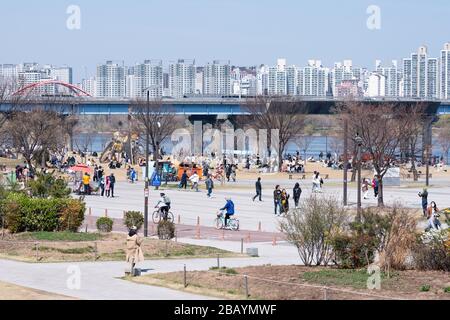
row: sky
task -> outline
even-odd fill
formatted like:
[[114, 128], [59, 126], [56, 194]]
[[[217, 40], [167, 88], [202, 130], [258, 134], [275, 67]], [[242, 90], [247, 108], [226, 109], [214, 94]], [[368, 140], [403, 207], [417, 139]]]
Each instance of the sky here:
[[[161, 59], [167, 62], [181, 58], [196, 59], [198, 66], [215, 59], [230, 60], [233, 65], [248, 66], [263, 64], [275, 64], [277, 58], [287, 58], [288, 64], [305, 65], [309, 59], [321, 59], [324, 65], [332, 66], [335, 61], [352, 59], [355, 65], [373, 68], [376, 59], [381, 59], [387, 64], [392, 60], [407, 57], [421, 45], [427, 44], [431, 56], [437, 57], [445, 42], [450, 42], [450, 0], [316, 0], [312, 1], [290, 0], [58, 0], [15, 0], [2, 2], [0, 8], [0, 63], [38, 62], [42, 64], [69, 65], [73, 67], [75, 81], [95, 74], [95, 66], [108, 60], [123, 61], [129, 65], [149, 59]], [[67, 26], [68, 15], [67, 8], [73, 4], [80, 8], [80, 29], [70, 30]], [[368, 7], [373, 5], [380, 9], [380, 29], [368, 29], [367, 22], [371, 15], [367, 13]]]

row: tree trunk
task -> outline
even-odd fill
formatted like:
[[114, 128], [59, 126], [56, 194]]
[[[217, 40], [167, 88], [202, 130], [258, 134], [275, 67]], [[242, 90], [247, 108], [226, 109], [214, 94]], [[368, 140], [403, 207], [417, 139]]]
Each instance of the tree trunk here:
[[378, 178], [379, 187], [378, 202], [378, 207], [382, 208], [384, 207], [384, 203], [383, 186], [383, 180], [382, 178]]

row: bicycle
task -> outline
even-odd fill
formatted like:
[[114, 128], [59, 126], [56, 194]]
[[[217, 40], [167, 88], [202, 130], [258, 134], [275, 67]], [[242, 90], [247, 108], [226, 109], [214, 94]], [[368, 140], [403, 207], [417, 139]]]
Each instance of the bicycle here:
[[152, 214], [152, 219], [154, 224], [158, 224], [163, 220], [168, 221], [174, 223], [175, 219], [173, 214], [170, 210], [167, 214], [167, 217], [164, 218], [164, 215], [160, 209], [159, 209]]
[[218, 230], [224, 229], [227, 227], [233, 231], [239, 231], [240, 225], [240, 221], [232, 216], [228, 221], [228, 226], [225, 226], [225, 215], [223, 212], [219, 212], [218, 216], [217, 217], [214, 222], [215, 228]]

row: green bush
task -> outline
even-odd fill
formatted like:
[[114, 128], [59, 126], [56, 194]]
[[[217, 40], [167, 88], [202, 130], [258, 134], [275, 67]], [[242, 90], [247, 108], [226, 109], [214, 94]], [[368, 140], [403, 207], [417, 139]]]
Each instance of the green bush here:
[[162, 240], [170, 240], [174, 238], [175, 236], [175, 225], [174, 223], [170, 221], [166, 221], [162, 220], [163, 221], [160, 221], [157, 227], [157, 231], [159, 239]]
[[105, 217], [103, 217], [98, 219], [96, 224], [97, 228], [100, 232], [107, 233], [113, 232], [112, 231], [114, 222], [111, 218]]
[[83, 222], [85, 209], [84, 204], [77, 200], [59, 199], [30, 198], [23, 194], [9, 194], [3, 204], [3, 208], [5, 216], [5, 223], [7, 228], [13, 233], [29, 231], [27, 232], [44, 231], [49, 232], [70, 230], [76, 232]]
[[131, 229], [134, 225], [139, 230], [141, 229], [144, 223], [144, 217], [142, 213], [137, 211], [129, 211], [125, 213], [124, 225], [129, 229]]
[[340, 267], [346, 269], [358, 269], [367, 266], [373, 262], [375, 254], [373, 239], [366, 235], [337, 235], [331, 239], [331, 242], [335, 256], [334, 262]]
[[36, 178], [28, 183], [31, 193], [33, 197], [42, 198], [69, 198], [71, 191], [67, 183], [64, 179], [55, 177], [53, 173], [46, 174], [38, 174]]

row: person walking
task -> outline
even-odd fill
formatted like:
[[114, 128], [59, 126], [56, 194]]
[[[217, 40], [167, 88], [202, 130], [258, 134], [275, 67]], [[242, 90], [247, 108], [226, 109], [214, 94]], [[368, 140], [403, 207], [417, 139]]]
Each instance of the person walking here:
[[199, 193], [199, 182], [200, 178], [196, 171], [189, 179], [191, 181], [192, 185], [191, 190], [195, 189], [197, 193], [198, 191]]
[[133, 226], [129, 232], [126, 243], [127, 249], [126, 258], [126, 262], [131, 264], [131, 269], [130, 271], [132, 276], [135, 276], [135, 272], [134, 272], [136, 264], [140, 262], [144, 262], [144, 257], [143, 252], [141, 246], [143, 242], [143, 238], [139, 237], [137, 233], [137, 228]]
[[114, 192], [115, 188], [116, 180], [114, 173], [111, 173], [110, 178], [110, 185], [111, 197], [114, 198], [115, 196], [114, 197]]
[[422, 201], [421, 201], [423, 212], [424, 217], [428, 216], [427, 215], [428, 199], [428, 192], [426, 187], [425, 189], [424, 187], [423, 192], [419, 192], [419, 197], [421, 197]]
[[100, 177], [99, 186], [101, 190], [101, 197], [104, 197], [105, 193], [105, 177], [102, 177], [101, 179]]
[[279, 215], [281, 215], [282, 208], [281, 207], [281, 192], [280, 187], [278, 184], [275, 188], [273, 195], [274, 199], [274, 212], [276, 216]]
[[111, 194], [111, 189], [110, 176], [106, 176], [105, 179], [105, 189], [106, 197], [109, 198]]
[[374, 197], [377, 198], [378, 198], [379, 190], [379, 184], [376, 176], [375, 176], [372, 181], [372, 186], [374, 190]]
[[299, 205], [299, 201], [302, 193], [302, 190], [299, 183], [296, 183], [296, 184], [293, 190], [293, 195], [295, 204], [295, 208], [298, 209]]
[[363, 196], [364, 200], [368, 199], [369, 189], [369, 183], [367, 179], [365, 177], [362, 182], [362, 188]]
[[206, 187], [208, 192], [207, 195], [208, 198], [210, 198], [212, 197], [212, 193], [214, 188], [214, 183], [211, 177], [211, 175], [210, 174], [205, 182]]
[[284, 188], [281, 193], [281, 203], [282, 213], [287, 214], [288, 214], [289, 210], [289, 202], [290, 196]]
[[259, 177], [255, 185], [256, 189], [256, 194], [253, 198], [253, 203], [259, 196], [259, 201], [262, 202], [262, 187], [261, 178]]
[[186, 191], [187, 187], [187, 183], [188, 179], [187, 171], [185, 170], [181, 177], [179, 189], [183, 189], [183, 187]]

